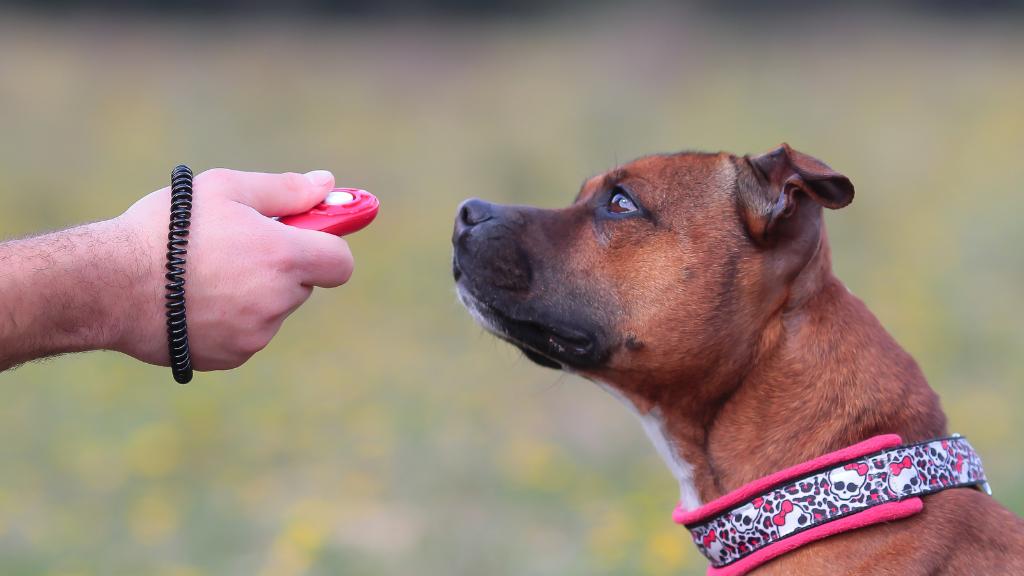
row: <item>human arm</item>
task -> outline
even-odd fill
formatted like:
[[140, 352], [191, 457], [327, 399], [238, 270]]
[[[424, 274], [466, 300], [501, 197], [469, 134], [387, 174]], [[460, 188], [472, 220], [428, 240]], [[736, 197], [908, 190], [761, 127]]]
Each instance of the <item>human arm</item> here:
[[[314, 286], [335, 287], [347, 281], [354, 265], [346, 241], [327, 234], [290, 227], [268, 218], [306, 211], [322, 200], [333, 186], [333, 176], [324, 171], [302, 174], [266, 174], [214, 169], [195, 177], [195, 196], [186, 267], [187, 313], [193, 364], [197, 370], [229, 369], [239, 365], [268, 344], [287, 316], [308, 298]], [[0, 243], [0, 371], [36, 358], [69, 352], [102, 349], [116, 350], [153, 364], [167, 365], [168, 359], [164, 311], [164, 272], [170, 193], [166, 187], [143, 197], [119, 217], [40, 236]]]

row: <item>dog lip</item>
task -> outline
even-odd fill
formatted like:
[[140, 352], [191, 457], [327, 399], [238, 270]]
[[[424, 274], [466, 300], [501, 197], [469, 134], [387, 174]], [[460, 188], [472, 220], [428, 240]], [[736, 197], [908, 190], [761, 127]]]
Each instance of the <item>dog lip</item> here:
[[516, 345], [559, 365], [566, 364], [575, 364], [581, 361], [587, 362], [595, 356], [596, 338], [581, 330], [566, 326], [558, 326], [536, 320], [517, 318], [489, 304], [478, 302], [478, 306], [490, 316], [501, 329], [501, 336]]
[[577, 353], [584, 354], [589, 352], [593, 346], [593, 341], [586, 335], [577, 331], [556, 326], [545, 326], [550, 333], [549, 340], [556, 339], [575, 347]]
[[520, 303], [518, 312], [514, 302], [512, 311], [494, 299], [494, 295], [481, 295], [471, 276], [463, 270], [456, 257], [453, 263], [453, 270], [457, 270], [456, 290], [460, 300], [483, 327], [493, 334], [517, 347], [532, 361], [546, 367], [558, 369], [567, 368], [577, 369], [598, 367], [606, 358], [607, 351], [601, 345], [601, 334], [582, 327], [547, 321], [528, 309], [528, 303]]
[[558, 370], [562, 370], [564, 367], [562, 363], [551, 359], [543, 354], [537, 352], [526, 346], [517, 346], [526, 357], [533, 362], [541, 366]]

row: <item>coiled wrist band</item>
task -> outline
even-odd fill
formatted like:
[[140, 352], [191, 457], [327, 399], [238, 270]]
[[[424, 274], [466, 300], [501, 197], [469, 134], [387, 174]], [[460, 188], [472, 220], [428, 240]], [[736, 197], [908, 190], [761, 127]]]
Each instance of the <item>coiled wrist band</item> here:
[[179, 165], [171, 172], [171, 194], [170, 219], [166, 259], [166, 318], [170, 363], [173, 376], [178, 383], [185, 384], [191, 381], [193, 374], [186, 321], [185, 288], [185, 270], [193, 191], [192, 184], [193, 172], [186, 165]]

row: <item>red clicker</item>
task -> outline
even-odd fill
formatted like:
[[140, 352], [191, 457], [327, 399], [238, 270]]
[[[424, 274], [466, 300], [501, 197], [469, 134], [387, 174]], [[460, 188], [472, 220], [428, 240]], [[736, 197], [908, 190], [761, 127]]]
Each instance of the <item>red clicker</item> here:
[[326, 232], [338, 236], [344, 236], [361, 230], [373, 221], [379, 211], [379, 202], [377, 198], [365, 190], [352, 188], [336, 188], [329, 193], [324, 201], [309, 211], [301, 214], [282, 217], [278, 220], [285, 224], [301, 228]]

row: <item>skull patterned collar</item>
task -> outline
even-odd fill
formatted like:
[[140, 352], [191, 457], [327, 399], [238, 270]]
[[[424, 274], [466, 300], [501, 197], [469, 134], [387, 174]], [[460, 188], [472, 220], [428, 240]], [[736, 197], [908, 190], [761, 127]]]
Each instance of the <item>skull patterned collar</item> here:
[[694, 510], [685, 511], [677, 507], [673, 515], [674, 520], [689, 530], [697, 547], [710, 561], [708, 576], [739, 576], [776, 557], [803, 545], [838, 533], [881, 522], [904, 518], [920, 512], [923, 507], [921, 496], [955, 487], [976, 486], [991, 495], [980, 458], [965, 438], [958, 435], [904, 445], [899, 435], [892, 434], [879, 436], [759, 479]]

